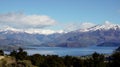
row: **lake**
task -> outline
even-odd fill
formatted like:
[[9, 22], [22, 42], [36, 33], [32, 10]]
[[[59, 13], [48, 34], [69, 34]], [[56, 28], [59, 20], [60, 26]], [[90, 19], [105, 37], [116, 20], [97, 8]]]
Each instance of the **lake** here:
[[95, 52], [103, 54], [112, 54], [113, 52], [117, 47], [95, 47], [97, 46], [90, 47], [86, 47], [82, 48], [84, 47], [80, 48], [72, 48], [58, 47], [38, 47], [28, 46], [26, 47], [31, 49], [28, 49], [24, 50], [27, 51], [29, 55], [36, 54], [49, 55], [56, 55], [63, 56], [67, 55], [74, 56], [82, 56], [89, 55]]

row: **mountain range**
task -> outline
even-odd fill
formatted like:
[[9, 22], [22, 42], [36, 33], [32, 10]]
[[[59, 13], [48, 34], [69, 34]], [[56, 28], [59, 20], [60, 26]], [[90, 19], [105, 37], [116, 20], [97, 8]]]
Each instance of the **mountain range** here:
[[41, 33], [30, 33], [26, 31], [17, 30], [12, 28], [8, 28], [2, 29], [0, 31], [0, 44], [1, 48], [4, 47], [17, 47], [21, 46], [20, 47], [28, 45], [44, 46], [51, 47], [59, 47], [57, 46], [62, 47], [85, 47], [94, 45], [101, 46], [109, 46], [110, 43], [110, 46], [120, 46], [120, 25], [116, 24], [108, 23], [108, 22], [101, 25], [97, 25], [89, 28], [81, 29], [76, 30], [68, 32], [54, 32], [51, 34], [46, 34], [48, 35]]

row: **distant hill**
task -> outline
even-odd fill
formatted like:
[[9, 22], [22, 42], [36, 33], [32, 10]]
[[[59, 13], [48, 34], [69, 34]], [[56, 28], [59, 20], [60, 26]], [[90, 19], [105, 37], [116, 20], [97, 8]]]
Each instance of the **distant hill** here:
[[[108, 23], [103, 24], [105, 25], [97, 25], [93, 27], [85, 29], [76, 30], [76, 31], [69, 32], [55, 39], [54, 41], [58, 43], [59, 46], [72, 47], [82, 47], [80, 46], [84, 47], [93, 45], [97, 45], [101, 46], [98, 44], [107, 43], [106, 45], [106, 46], [108, 46], [110, 45], [107, 45], [108, 43], [111, 44], [116, 45], [117, 43], [117, 46], [120, 46], [119, 42], [120, 44], [120, 25]], [[104, 45], [105, 47], [105, 44]]]
[[0, 32], [0, 46], [4, 46], [2, 45], [8, 46], [6, 45], [14, 46], [18, 46], [33, 45], [44, 46], [55, 47], [59, 47], [57, 46], [62, 47], [85, 47], [93, 45], [104, 46], [120, 46], [120, 25], [116, 24], [106, 23], [102, 25], [97, 25], [89, 28], [83, 29], [81, 29], [65, 33], [64, 32], [60, 33], [45, 34], [37, 33], [31, 33], [24, 31], [15, 30], [11, 29], [3, 29], [5, 30], [1, 29]]
[[113, 47], [116, 46], [120, 46], [120, 43], [112, 42], [106, 42], [102, 43], [96, 46], [105, 46], [105, 47], [109, 46]]

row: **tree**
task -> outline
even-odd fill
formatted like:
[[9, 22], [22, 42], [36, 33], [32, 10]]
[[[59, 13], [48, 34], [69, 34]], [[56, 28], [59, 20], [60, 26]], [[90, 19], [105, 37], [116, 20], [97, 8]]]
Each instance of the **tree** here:
[[25, 60], [27, 57], [27, 52], [25, 50], [24, 52], [22, 48], [19, 48], [17, 53], [16, 58], [18, 60]]
[[40, 54], [36, 54], [32, 55], [30, 59], [33, 65], [39, 66], [43, 63], [44, 59]]
[[80, 59], [74, 57], [72, 61], [73, 65], [73, 67], [83, 67], [83, 61]]
[[112, 63], [111, 67], [115, 67], [113, 66], [119, 67], [120, 65], [120, 47], [116, 49], [116, 50], [112, 55]]
[[65, 67], [65, 65], [63, 61], [63, 58], [59, 57], [57, 56], [59, 55], [47, 55], [45, 58], [45, 60], [40, 67]]
[[72, 56], [68, 56], [68, 55], [64, 57], [64, 62], [66, 66], [66, 67], [70, 67], [74, 64], [72, 63], [73, 57]]
[[0, 50], [0, 56], [3, 56], [4, 55], [4, 51], [2, 50]]
[[94, 67], [105, 67], [104, 60], [105, 59], [104, 55], [100, 54], [99, 54], [95, 52], [95, 53], [92, 54], [92, 60], [94, 64]]
[[16, 57], [17, 53], [17, 51], [13, 50], [10, 54], [10, 56]]
[[120, 52], [120, 47], [119, 47], [114, 51], [116, 52]]
[[94, 67], [93, 64], [94, 66], [93, 59], [92, 58], [88, 58], [84, 60], [84, 66], [87, 67]]
[[21, 47], [17, 50], [20, 52], [23, 52], [23, 49]]
[[24, 52], [22, 48], [19, 48], [18, 51], [13, 50], [10, 54], [10, 56], [12, 56], [16, 58], [16, 60], [25, 60], [27, 57], [27, 52], [25, 50]]

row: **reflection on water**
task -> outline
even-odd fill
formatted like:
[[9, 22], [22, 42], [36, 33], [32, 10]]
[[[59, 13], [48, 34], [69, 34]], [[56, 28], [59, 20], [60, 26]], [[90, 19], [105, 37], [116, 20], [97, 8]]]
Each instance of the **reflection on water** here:
[[31, 48], [24, 51], [27, 51], [29, 55], [39, 53], [37, 54], [51, 55], [56, 55], [63, 56], [68, 55], [75, 56], [79, 56], [88, 55], [93, 53], [96, 52], [104, 54], [110, 54], [118, 47], [94, 47], [80, 48], [71, 48], [57, 47], [32, 47], [34, 46], [30, 47], [32, 46], [27, 46], [27, 48]]

